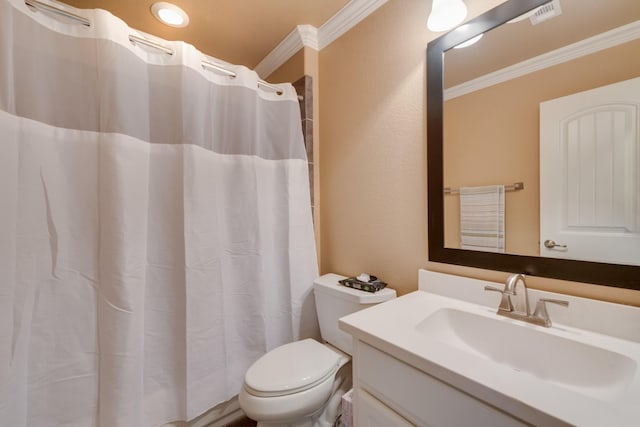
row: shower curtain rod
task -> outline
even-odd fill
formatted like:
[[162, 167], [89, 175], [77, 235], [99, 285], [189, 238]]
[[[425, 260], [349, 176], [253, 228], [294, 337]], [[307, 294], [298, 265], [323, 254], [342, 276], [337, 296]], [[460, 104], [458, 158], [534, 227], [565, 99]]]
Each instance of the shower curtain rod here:
[[85, 18], [67, 11], [45, 3], [41, 2], [37, 0], [25, 0], [24, 3], [28, 6], [30, 6], [34, 8], [38, 8], [45, 11], [66, 17], [76, 21], [85, 26], [90, 27], [91, 25], [90, 21]]
[[[73, 20], [85, 26], [90, 27], [91, 23], [89, 20], [73, 13], [42, 2], [37, 0], [24, 0], [25, 4], [34, 8], [60, 15]], [[174, 55], [174, 50], [161, 44], [142, 37], [130, 34], [129, 41], [134, 44], [138, 43], [158, 50], [169, 55]], [[234, 79], [237, 75], [234, 71], [230, 70], [206, 60], [201, 61], [203, 67], [212, 70], [217, 71]], [[264, 81], [259, 79], [257, 85], [274, 91], [277, 95], [282, 95], [283, 91], [277, 87]]]

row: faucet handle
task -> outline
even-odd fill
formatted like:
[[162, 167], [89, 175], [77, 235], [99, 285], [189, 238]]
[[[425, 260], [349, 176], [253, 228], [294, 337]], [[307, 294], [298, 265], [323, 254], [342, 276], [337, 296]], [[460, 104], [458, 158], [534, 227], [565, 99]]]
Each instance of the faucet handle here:
[[501, 301], [499, 306], [498, 311], [502, 311], [513, 312], [513, 305], [511, 301], [510, 296], [505, 291], [495, 287], [486, 285], [484, 288], [485, 291], [497, 292], [501, 294]]
[[569, 306], [569, 302], [565, 300], [550, 299], [542, 298], [537, 301], [536, 306], [533, 317], [540, 319], [544, 324], [544, 326], [549, 327], [551, 326], [551, 321], [546, 307], [546, 303], [551, 303], [567, 307]]

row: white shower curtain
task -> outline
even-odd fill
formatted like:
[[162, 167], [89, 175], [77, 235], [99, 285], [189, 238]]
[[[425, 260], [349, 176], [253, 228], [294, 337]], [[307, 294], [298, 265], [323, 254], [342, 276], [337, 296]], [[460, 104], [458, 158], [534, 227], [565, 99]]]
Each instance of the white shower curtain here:
[[171, 421], [190, 419], [239, 392], [246, 368], [267, 350], [286, 342], [318, 334], [311, 289], [317, 270], [305, 155], [297, 97], [291, 85], [280, 85], [281, 95], [257, 88], [257, 74], [245, 68], [222, 64], [238, 74], [233, 78], [202, 68], [203, 54], [183, 42], [162, 42], [175, 51], [173, 55], [130, 43], [128, 35], [135, 32], [113, 16], [101, 10], [75, 11], [92, 22], [89, 27], [26, 7], [23, 0], [0, 0], [0, 426], [155, 427]]

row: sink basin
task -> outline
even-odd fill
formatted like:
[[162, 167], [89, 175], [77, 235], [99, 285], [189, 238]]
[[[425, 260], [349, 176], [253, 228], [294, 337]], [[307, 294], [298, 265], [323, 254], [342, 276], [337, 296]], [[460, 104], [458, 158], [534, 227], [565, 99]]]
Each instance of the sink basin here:
[[[587, 427], [615, 426], [620, 427], [638, 427], [640, 416], [640, 308], [531, 289], [528, 297], [534, 303], [542, 298], [567, 300], [571, 305], [566, 309], [549, 308], [554, 326], [547, 328], [497, 315], [500, 296], [484, 291], [486, 285], [501, 286], [487, 281], [421, 271], [419, 290], [341, 318], [340, 328], [353, 335], [358, 347], [368, 345], [431, 377], [530, 425], [556, 427], [576, 426]], [[464, 411], [459, 405], [448, 406], [448, 398], [437, 394], [446, 410]], [[393, 382], [397, 379], [382, 367], [385, 381]], [[415, 393], [416, 405], [425, 400], [425, 393]], [[377, 360], [370, 360], [367, 365], [372, 369], [380, 367]]]
[[538, 327], [499, 317], [492, 313], [477, 313], [451, 308], [442, 308], [433, 312], [415, 326], [417, 331], [431, 339], [501, 365], [539, 378], [596, 398], [611, 401], [623, 395], [633, 378], [637, 367], [636, 361], [622, 354], [578, 341]]

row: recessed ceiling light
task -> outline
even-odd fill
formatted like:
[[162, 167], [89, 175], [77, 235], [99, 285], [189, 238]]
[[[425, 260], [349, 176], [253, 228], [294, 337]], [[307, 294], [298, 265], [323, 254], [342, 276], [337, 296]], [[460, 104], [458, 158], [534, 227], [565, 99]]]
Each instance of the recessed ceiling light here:
[[167, 2], [157, 2], [151, 5], [151, 13], [159, 20], [165, 24], [171, 26], [180, 28], [181, 27], [186, 27], [189, 23], [189, 18], [185, 11], [177, 6]]

